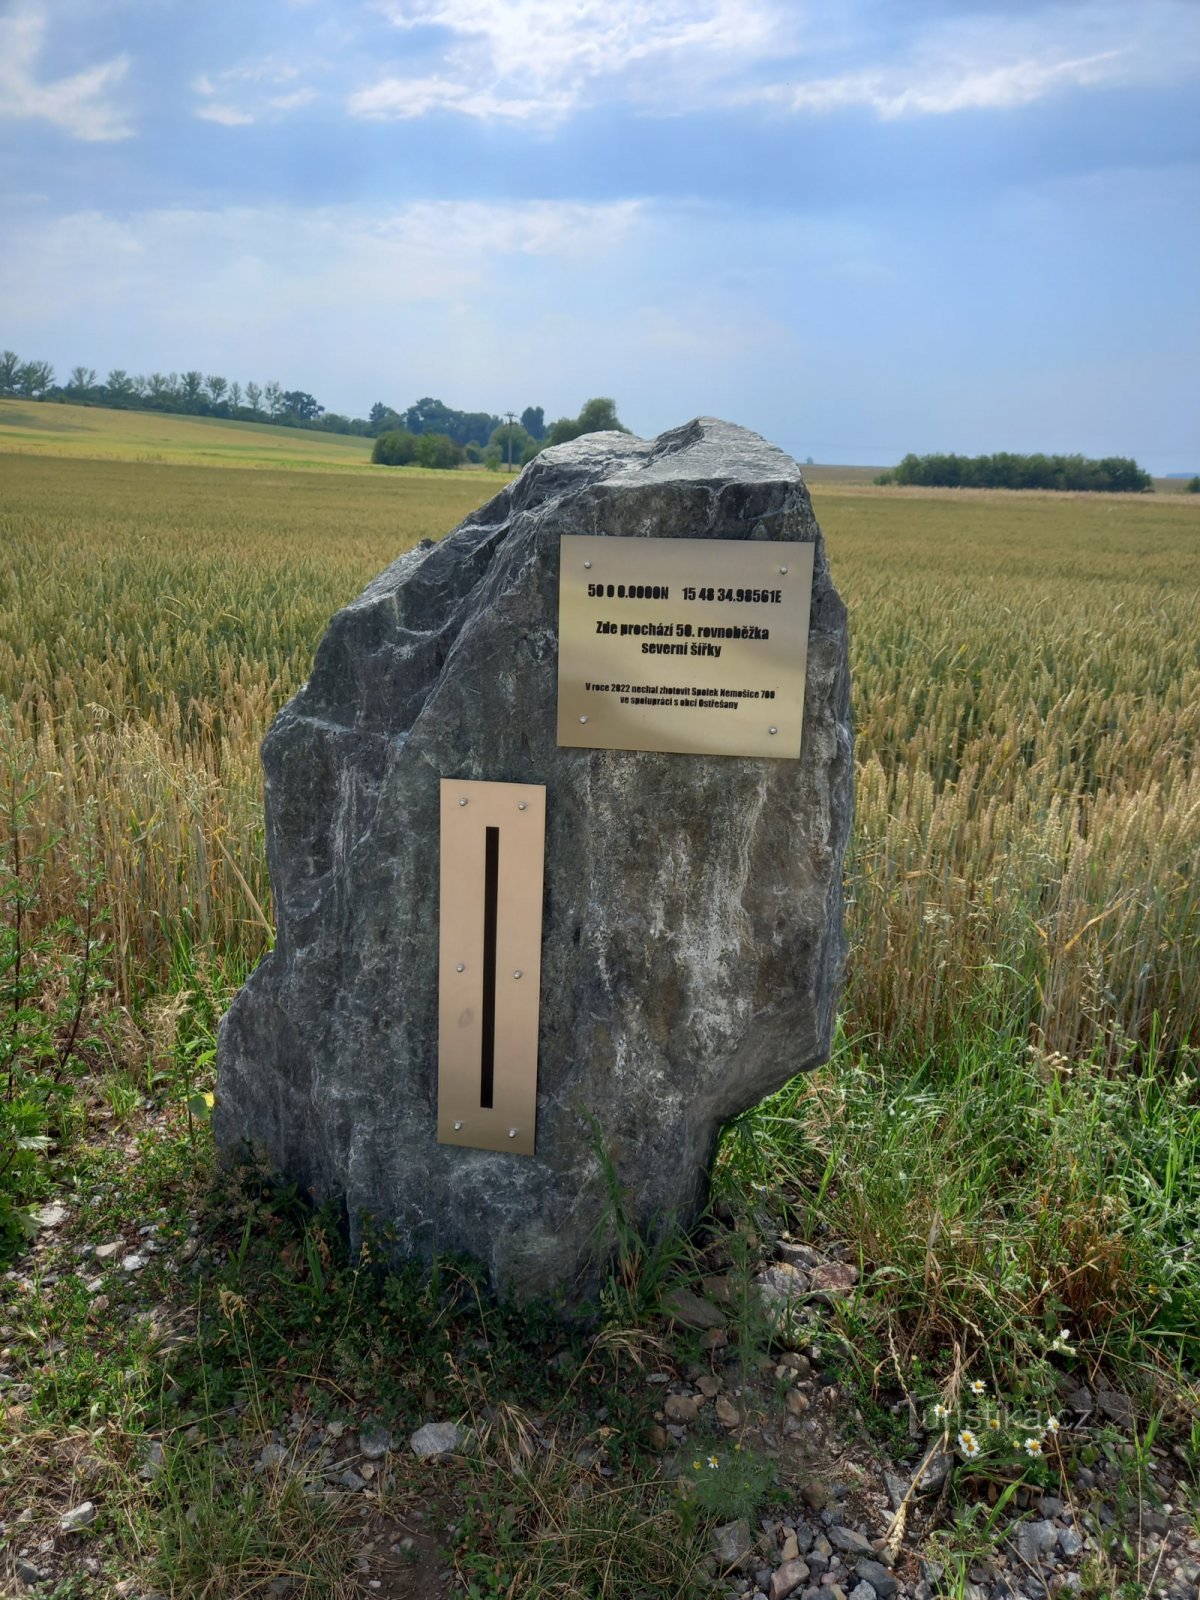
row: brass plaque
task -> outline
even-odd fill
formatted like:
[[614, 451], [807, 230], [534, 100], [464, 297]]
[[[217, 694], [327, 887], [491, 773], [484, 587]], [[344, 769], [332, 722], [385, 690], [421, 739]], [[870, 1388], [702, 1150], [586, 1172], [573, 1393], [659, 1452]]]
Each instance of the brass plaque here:
[[814, 550], [813, 543], [563, 535], [561, 541], [557, 744], [561, 746], [797, 759], [800, 753]]
[[440, 838], [438, 1142], [529, 1155], [534, 1154], [546, 791], [542, 786], [442, 779], [440, 797]]

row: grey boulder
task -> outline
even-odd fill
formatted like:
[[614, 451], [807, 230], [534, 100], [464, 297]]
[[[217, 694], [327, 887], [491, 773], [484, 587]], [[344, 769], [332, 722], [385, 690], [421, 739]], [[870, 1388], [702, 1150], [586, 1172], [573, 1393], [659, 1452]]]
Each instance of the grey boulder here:
[[[607, 432], [547, 450], [449, 536], [404, 554], [331, 621], [307, 683], [277, 717], [264, 744], [267, 847], [278, 939], [222, 1020], [214, 1133], [227, 1153], [252, 1151], [319, 1201], [339, 1204], [355, 1240], [372, 1225], [398, 1258], [457, 1253], [478, 1261], [497, 1292], [576, 1305], [595, 1291], [611, 1229], [614, 1177], [628, 1221], [647, 1234], [698, 1216], [720, 1126], [800, 1072], [827, 1060], [844, 955], [842, 866], [853, 804], [847, 625], [799, 467], [754, 433], [704, 418], [649, 441]], [[559, 748], [556, 742], [558, 539], [569, 534], [806, 541], [816, 544], [801, 757], [777, 760]], [[439, 778], [546, 784], [547, 816], [536, 1155], [528, 1158], [436, 1143]]]

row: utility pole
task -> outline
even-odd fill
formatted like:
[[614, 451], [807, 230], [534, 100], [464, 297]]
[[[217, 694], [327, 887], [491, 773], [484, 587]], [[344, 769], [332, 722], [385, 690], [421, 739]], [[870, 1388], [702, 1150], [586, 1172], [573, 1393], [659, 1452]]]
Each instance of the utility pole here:
[[513, 429], [516, 421], [515, 414], [510, 411], [504, 415], [509, 426], [508, 437], [508, 470], [512, 470]]

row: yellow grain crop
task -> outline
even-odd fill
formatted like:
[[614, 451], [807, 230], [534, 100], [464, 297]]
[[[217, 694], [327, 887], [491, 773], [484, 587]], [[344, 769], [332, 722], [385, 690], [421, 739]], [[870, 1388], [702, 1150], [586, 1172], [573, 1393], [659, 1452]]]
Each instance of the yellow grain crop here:
[[[824, 482], [813, 489], [836, 580], [851, 609], [859, 812], [849, 880], [852, 950], [847, 1001], [849, 1026], [919, 1051], [950, 1047], [961, 1029], [1008, 1014], [1048, 1051], [1121, 1050], [1126, 1039], [1146, 1040], [1154, 1023], [1168, 1047], [1200, 1033], [1200, 771], [1196, 762], [1200, 718], [1200, 506], [1186, 499], [882, 490]], [[23, 752], [42, 784], [41, 827], [78, 840], [89, 804], [97, 816], [122, 992], [131, 998], [164, 981], [181, 943], [252, 959], [265, 947], [269, 894], [263, 854], [258, 745], [274, 711], [302, 680], [329, 615], [385, 564], [422, 537], [439, 536], [500, 485], [491, 475], [244, 470], [6, 454], [0, 463], [0, 738], [10, 759]], [[50, 909], [69, 904], [73, 869], [67, 847], [56, 848]]]

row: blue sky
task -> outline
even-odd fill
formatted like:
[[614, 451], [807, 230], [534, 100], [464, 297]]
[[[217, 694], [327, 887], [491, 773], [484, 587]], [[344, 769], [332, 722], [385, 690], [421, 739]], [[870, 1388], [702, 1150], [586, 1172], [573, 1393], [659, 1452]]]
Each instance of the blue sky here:
[[574, 413], [589, 395], [614, 395], [625, 422], [644, 435], [707, 412], [752, 426], [803, 459], [888, 464], [907, 451], [1033, 449], [1132, 454], [1154, 471], [1200, 470], [1200, 12], [1197, 0], [983, 4], [911, 0], [240, 0], [0, 0], [0, 345], [69, 368], [202, 371], [308, 389], [329, 408], [363, 415], [376, 398], [400, 407], [427, 393], [464, 408]]

